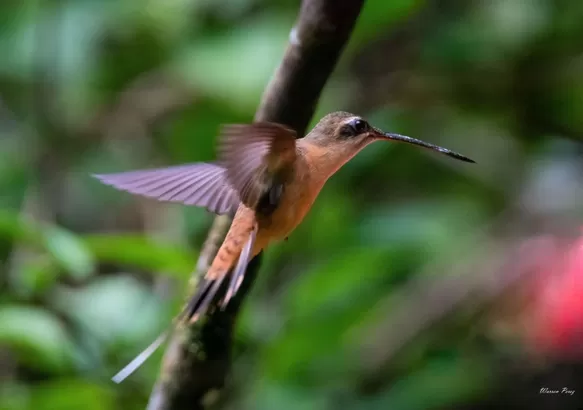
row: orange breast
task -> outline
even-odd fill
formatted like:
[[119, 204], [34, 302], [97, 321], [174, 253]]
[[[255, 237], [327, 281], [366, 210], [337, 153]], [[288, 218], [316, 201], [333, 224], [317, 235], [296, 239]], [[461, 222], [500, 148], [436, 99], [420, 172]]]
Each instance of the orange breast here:
[[[257, 218], [258, 230], [252, 254], [254, 256], [269, 246], [271, 242], [282, 240], [289, 236], [293, 231], [303, 220], [309, 211], [327, 179], [339, 165], [338, 161], [326, 148], [311, 144], [305, 138], [297, 141], [296, 161], [291, 179], [286, 185], [280, 203], [275, 211], [269, 216], [256, 215], [252, 210], [243, 206], [238, 211], [236, 217]], [[244, 224], [247, 229], [248, 225]]]
[[257, 253], [269, 245], [270, 242], [282, 240], [289, 236], [294, 229], [301, 223], [313, 204], [323, 184], [324, 183], [314, 178], [307, 167], [297, 166], [293, 180], [285, 189], [280, 203], [274, 213], [267, 217], [258, 217], [259, 229], [256, 241], [256, 245], [255, 249]]

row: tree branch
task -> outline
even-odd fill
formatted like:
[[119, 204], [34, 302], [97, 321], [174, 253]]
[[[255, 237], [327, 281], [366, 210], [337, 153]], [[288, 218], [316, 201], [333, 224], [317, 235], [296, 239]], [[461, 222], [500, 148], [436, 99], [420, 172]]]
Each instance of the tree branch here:
[[[256, 120], [277, 122], [288, 125], [297, 131], [298, 135], [303, 135], [313, 114], [323, 87], [332, 72], [353, 28], [365, 0], [303, 0], [295, 27], [290, 32], [290, 40], [282, 61], [265, 92], [255, 117]], [[203, 319], [191, 326], [181, 325], [176, 328], [165, 357], [160, 377], [151, 395], [148, 410], [204, 409], [216, 401], [224, 384], [231, 363], [231, 345], [236, 317], [245, 298], [252, 286], [260, 263], [259, 255], [248, 266], [244, 281], [236, 296], [224, 311], [217, 309], [210, 312]], [[193, 280], [198, 280], [206, 271], [226, 233], [231, 221], [226, 217], [218, 217], [204, 246]]]

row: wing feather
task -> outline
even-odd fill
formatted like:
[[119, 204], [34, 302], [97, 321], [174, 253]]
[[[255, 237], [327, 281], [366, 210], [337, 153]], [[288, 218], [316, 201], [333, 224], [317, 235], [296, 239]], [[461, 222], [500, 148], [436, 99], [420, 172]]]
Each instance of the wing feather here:
[[225, 168], [217, 164], [207, 163], [195, 163], [172, 167], [156, 169], [133, 171], [123, 173], [95, 175], [101, 182], [121, 190], [162, 201], [177, 202], [202, 207], [216, 214], [223, 214], [235, 212], [240, 203], [238, 194], [229, 182]]
[[246, 125], [231, 125], [224, 128], [219, 148], [220, 159], [227, 171], [227, 176], [231, 184], [238, 192], [242, 202], [247, 206], [255, 209], [259, 200], [271, 187], [275, 178], [293, 167], [296, 157], [296, 132], [280, 124], [261, 122]]

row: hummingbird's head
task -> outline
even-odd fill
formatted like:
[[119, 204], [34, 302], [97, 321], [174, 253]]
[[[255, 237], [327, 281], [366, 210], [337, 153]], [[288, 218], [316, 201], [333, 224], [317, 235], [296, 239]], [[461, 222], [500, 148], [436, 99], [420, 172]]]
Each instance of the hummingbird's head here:
[[436, 151], [462, 161], [474, 163], [474, 161], [460, 154], [439, 146], [435, 145], [410, 137], [398, 134], [384, 132], [377, 128], [372, 126], [363, 118], [354, 114], [343, 112], [335, 112], [324, 116], [306, 137], [310, 142], [326, 148], [332, 151], [331, 155], [337, 156], [347, 161], [367, 145], [372, 142], [379, 141], [392, 141], [403, 142], [416, 145]]

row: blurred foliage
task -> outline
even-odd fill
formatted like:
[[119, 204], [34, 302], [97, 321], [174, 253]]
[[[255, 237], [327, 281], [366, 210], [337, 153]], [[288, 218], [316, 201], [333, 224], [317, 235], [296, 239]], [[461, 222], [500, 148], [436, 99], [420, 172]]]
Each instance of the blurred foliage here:
[[[472, 250], [473, 238], [504, 210], [517, 209], [520, 229], [531, 229], [533, 221], [560, 215], [580, 218], [582, 193], [579, 141], [583, 138], [583, 3], [575, 0], [368, 0], [342, 61], [327, 86], [316, 117], [337, 109], [358, 112], [381, 128], [421, 138], [463, 153], [478, 161], [474, 167], [406, 146], [376, 144], [366, 149], [329, 181], [306, 220], [288, 240], [267, 250], [259, 279], [239, 323], [235, 369], [240, 409], [410, 409], [451, 408], [484, 399], [495, 391], [495, 347], [481, 344], [467, 317], [418, 335], [391, 366], [365, 358], [368, 347], [400, 334], [403, 328], [376, 336], [369, 330], [382, 326], [403, 285], [413, 278], [446, 274]], [[144, 408], [160, 362], [161, 351], [123, 385], [114, 385], [108, 378], [168, 325], [183, 302], [185, 286], [212, 219], [205, 211], [139, 199], [100, 185], [90, 174], [213, 159], [215, 138], [220, 124], [251, 121], [262, 93], [282, 55], [299, 6], [299, 1], [241, 0], [82, 0], [24, 1], [4, 0], [0, 10], [0, 409], [85, 409]], [[442, 269], [428, 273], [427, 265], [438, 260]], [[536, 397], [538, 386], [527, 393]]]

